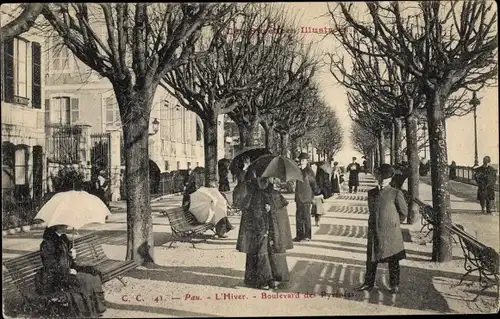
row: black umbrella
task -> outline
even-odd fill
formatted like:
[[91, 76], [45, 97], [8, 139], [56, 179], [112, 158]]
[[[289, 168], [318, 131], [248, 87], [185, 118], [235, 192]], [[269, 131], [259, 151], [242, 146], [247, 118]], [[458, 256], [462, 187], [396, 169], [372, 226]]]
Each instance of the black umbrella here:
[[240, 169], [243, 165], [243, 162], [246, 157], [248, 157], [252, 163], [254, 161], [258, 158], [263, 155], [272, 154], [271, 151], [266, 148], [262, 147], [258, 146], [260, 147], [247, 147], [242, 150], [235, 155], [230, 164], [229, 169], [231, 171], [236, 171]]

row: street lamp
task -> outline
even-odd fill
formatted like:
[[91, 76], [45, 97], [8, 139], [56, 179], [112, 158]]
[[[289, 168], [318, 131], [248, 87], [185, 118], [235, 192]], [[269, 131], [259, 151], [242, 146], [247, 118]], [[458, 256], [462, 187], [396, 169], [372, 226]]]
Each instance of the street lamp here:
[[473, 108], [474, 126], [474, 141], [475, 149], [474, 162], [474, 166], [478, 166], [479, 162], [478, 163], [478, 158], [477, 139], [477, 116], [476, 111], [477, 107], [480, 103], [479, 99], [477, 98], [476, 91], [473, 91], [473, 96], [469, 103], [471, 104]]
[[149, 133], [149, 136], [155, 135], [159, 130], [159, 124], [160, 124], [158, 120], [156, 119], [158, 118], [155, 118], [152, 123], [153, 127], [153, 133]]

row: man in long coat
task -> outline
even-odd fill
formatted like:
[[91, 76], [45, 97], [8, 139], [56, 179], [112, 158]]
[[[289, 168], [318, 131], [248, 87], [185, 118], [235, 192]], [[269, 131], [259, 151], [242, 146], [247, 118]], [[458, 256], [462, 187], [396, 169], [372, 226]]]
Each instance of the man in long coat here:
[[315, 199], [315, 202], [312, 207], [312, 214], [315, 219], [315, 226], [319, 226], [319, 224], [321, 217], [324, 213], [324, 209], [319, 209], [318, 206], [323, 206], [323, 200], [330, 198], [333, 194], [331, 179], [331, 177], [333, 170], [329, 163], [325, 162], [317, 168], [316, 175], [315, 177], [317, 186], [319, 189], [321, 194], [323, 195], [323, 199], [319, 199]]
[[497, 180], [496, 173], [495, 169], [489, 165], [491, 161], [490, 156], [485, 156], [483, 159], [483, 165], [479, 167], [475, 171], [475, 179], [478, 186], [477, 199], [480, 202], [482, 213], [484, 213], [486, 207], [486, 213], [491, 215], [491, 202], [495, 200], [494, 186]]
[[354, 157], [351, 159], [354, 161], [347, 166], [347, 170], [349, 173], [349, 182], [348, 180], [349, 193], [352, 193], [354, 188], [354, 193], [357, 193], [357, 189], [359, 185], [359, 174], [361, 171], [361, 165], [355, 161], [358, 159]]
[[363, 285], [357, 288], [358, 291], [366, 290], [369, 291], [374, 287], [377, 267], [378, 263], [383, 262], [388, 262], [389, 266], [389, 272], [390, 290], [393, 294], [399, 292], [399, 260], [406, 258], [400, 224], [406, 217], [408, 213], [407, 204], [401, 191], [389, 185], [394, 174], [394, 170], [392, 166], [388, 164], [382, 164], [377, 173], [380, 186], [368, 191], [368, 205], [369, 209], [367, 255], [365, 279]]
[[308, 165], [308, 161], [309, 157], [307, 153], [301, 153], [299, 156], [300, 166], [303, 177], [303, 181], [298, 181], [295, 190], [296, 214], [296, 236], [293, 240], [297, 242], [304, 240], [306, 241], [310, 241], [312, 236], [311, 227], [311, 211], [314, 195], [320, 195], [320, 191], [317, 186], [314, 173]]

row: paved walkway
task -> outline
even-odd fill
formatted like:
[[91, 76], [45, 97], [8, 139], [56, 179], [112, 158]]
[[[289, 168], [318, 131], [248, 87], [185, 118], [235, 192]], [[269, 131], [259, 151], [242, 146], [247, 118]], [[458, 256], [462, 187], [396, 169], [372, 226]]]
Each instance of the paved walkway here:
[[[327, 214], [322, 218], [321, 225], [313, 228], [313, 241], [297, 243], [286, 255], [291, 275], [291, 285], [278, 293], [251, 289], [243, 286], [245, 255], [236, 251], [235, 247], [240, 218], [236, 216], [229, 218], [235, 227], [226, 239], [208, 239], [192, 248], [189, 243], [176, 243], [168, 249], [171, 233], [167, 218], [156, 212], [161, 208], [180, 203], [180, 196], [168, 198], [153, 203], [153, 214], [156, 266], [140, 267], [125, 275], [126, 287], [122, 287], [119, 281], [114, 280], [104, 285], [108, 307], [104, 317], [126, 318], [133, 317], [249, 316], [316, 315], [340, 315], [457, 313], [495, 312], [494, 292], [486, 291], [477, 302], [470, 302], [478, 289], [477, 285], [453, 287], [459, 280], [463, 271], [461, 249], [457, 246], [453, 247], [454, 261], [439, 264], [430, 262], [432, 248], [412, 241], [412, 234], [419, 225], [402, 225], [403, 232], [408, 258], [401, 263], [401, 294], [394, 296], [388, 293], [387, 265], [380, 265], [377, 277], [378, 290], [370, 292], [357, 292], [353, 289], [362, 282], [365, 269], [367, 223], [366, 190], [375, 185], [371, 175], [361, 175], [361, 186], [358, 194], [343, 194], [335, 199], [327, 201]], [[95, 231], [99, 236], [106, 254], [111, 258], [124, 259], [126, 247], [126, 219], [121, 206], [116, 209], [106, 224], [82, 229], [80, 235]], [[9, 236], [2, 243], [4, 258], [11, 258], [39, 248], [42, 229]], [[290, 203], [288, 207], [293, 236], [295, 233], [295, 207], [292, 194], [285, 194]]]

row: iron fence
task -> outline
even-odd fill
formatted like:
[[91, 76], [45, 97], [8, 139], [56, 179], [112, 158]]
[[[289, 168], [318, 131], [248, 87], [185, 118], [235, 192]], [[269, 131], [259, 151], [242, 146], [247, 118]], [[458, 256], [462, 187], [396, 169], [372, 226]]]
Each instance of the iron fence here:
[[[473, 167], [461, 166], [456, 166], [456, 175], [455, 180], [461, 182], [468, 184], [474, 185], [478, 185], [477, 184], [474, 177], [474, 169]], [[495, 186], [495, 190], [498, 191], [499, 187], [498, 174]]]

